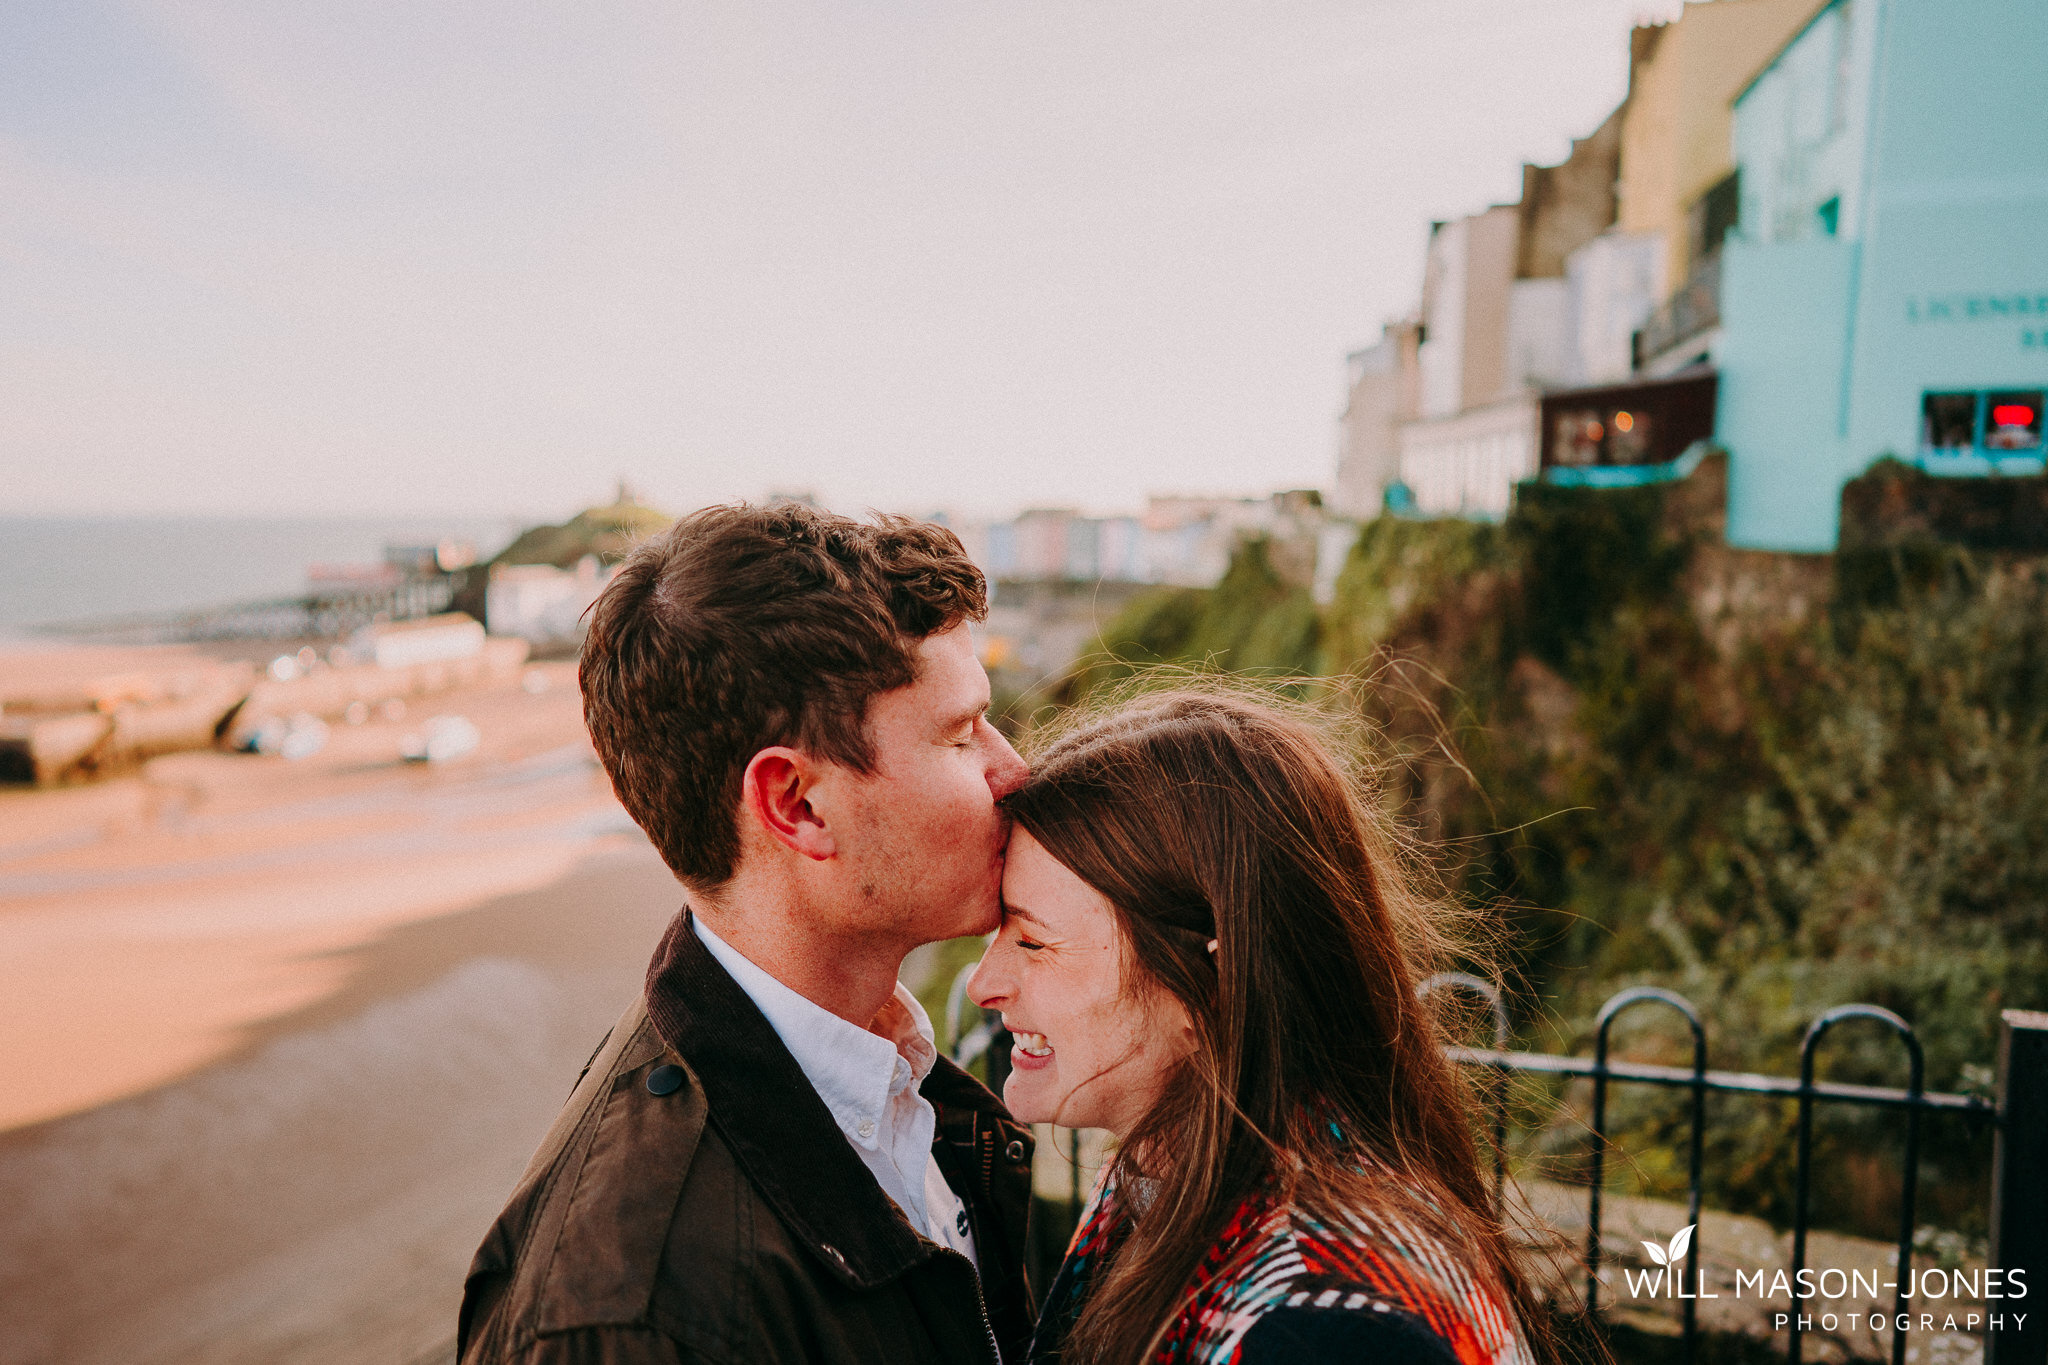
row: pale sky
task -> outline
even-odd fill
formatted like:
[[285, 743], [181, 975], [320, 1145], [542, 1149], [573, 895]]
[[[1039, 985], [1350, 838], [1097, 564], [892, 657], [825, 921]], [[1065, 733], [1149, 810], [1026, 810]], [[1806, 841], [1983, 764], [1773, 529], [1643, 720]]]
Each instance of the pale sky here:
[[1345, 355], [1414, 301], [1428, 222], [1517, 198], [1521, 161], [1557, 161], [1621, 99], [1630, 23], [1674, 10], [1672, 0], [1247, 0], [1243, 3], [599, 0], [0, 0], [0, 513], [523, 514], [557, 517], [606, 496], [620, 474], [672, 510], [775, 490], [814, 489], [835, 506], [1002, 513], [1027, 506], [1135, 507], [1147, 493], [1330, 485]]

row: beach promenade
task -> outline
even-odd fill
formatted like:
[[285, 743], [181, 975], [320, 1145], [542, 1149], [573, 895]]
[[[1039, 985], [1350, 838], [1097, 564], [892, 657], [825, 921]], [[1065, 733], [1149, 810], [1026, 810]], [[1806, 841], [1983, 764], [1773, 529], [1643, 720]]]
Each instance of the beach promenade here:
[[[334, 731], [323, 750], [299, 761], [214, 750], [165, 755], [126, 775], [79, 787], [0, 790], [0, 1300], [7, 1306], [0, 1365], [106, 1362], [416, 1362], [448, 1355], [464, 1266], [592, 1048], [638, 985], [649, 950], [681, 899], [665, 868], [618, 808], [583, 736], [571, 665], [551, 664]], [[465, 715], [482, 735], [476, 751], [450, 764], [405, 764], [398, 755], [408, 735], [440, 713]]]

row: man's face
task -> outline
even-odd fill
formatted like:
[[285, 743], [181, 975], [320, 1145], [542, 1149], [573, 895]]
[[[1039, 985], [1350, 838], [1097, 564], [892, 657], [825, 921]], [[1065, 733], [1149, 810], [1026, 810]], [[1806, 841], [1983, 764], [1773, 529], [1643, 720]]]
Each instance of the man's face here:
[[874, 771], [853, 783], [852, 820], [841, 847], [854, 895], [848, 913], [872, 928], [922, 942], [990, 932], [998, 925], [1007, 825], [995, 802], [1021, 783], [1027, 771], [1022, 760], [987, 719], [990, 687], [965, 624], [923, 640], [917, 649], [918, 681], [874, 697], [866, 721], [875, 758]]

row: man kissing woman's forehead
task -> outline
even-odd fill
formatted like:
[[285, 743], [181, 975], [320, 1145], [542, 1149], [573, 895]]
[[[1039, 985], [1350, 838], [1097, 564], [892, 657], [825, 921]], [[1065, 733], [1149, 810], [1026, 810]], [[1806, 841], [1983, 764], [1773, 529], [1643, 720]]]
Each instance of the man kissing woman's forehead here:
[[[946, 528], [895, 516], [859, 521], [787, 503], [707, 507], [633, 550], [592, 609], [580, 670], [587, 727], [616, 792], [682, 884], [683, 904], [650, 962], [645, 987], [606, 1038], [473, 1262], [461, 1308], [461, 1361], [484, 1362], [1078, 1362], [1547, 1361], [1557, 1356], [1480, 1177], [1460, 1082], [1414, 992], [1437, 908], [1407, 880], [1397, 840], [1304, 708], [1218, 681], [1141, 680], [1120, 702], [1078, 709], [1035, 736], [1031, 770], [991, 721], [989, 685], [969, 630], [988, 610], [985, 579]], [[1001, 1014], [1017, 1040], [1002, 1100], [940, 1053], [924, 1010], [896, 978], [913, 948], [967, 935], [989, 936], [969, 994]], [[1035, 1122], [1105, 1129], [1115, 1144], [1064, 1262], [1041, 1294], [1026, 1279]]]

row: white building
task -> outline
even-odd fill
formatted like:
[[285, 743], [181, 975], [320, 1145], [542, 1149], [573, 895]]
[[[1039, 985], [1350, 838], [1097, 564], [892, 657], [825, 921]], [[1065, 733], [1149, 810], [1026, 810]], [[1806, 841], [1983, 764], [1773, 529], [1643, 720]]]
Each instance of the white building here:
[[1399, 471], [1413, 510], [1425, 515], [1499, 518], [1507, 513], [1514, 483], [1535, 473], [1537, 457], [1535, 399], [1517, 365], [1533, 354], [1549, 360], [1554, 347], [1531, 344], [1540, 320], [1526, 317], [1532, 305], [1555, 325], [1560, 309], [1549, 293], [1523, 300], [1524, 319], [1517, 327], [1515, 281], [1519, 216], [1515, 206], [1497, 206], [1479, 214], [1439, 224], [1432, 234], [1426, 261], [1418, 353], [1419, 413], [1399, 428]]
[[585, 555], [571, 571], [544, 564], [494, 565], [486, 590], [486, 622], [491, 634], [520, 637], [537, 644], [573, 641], [582, 636], [583, 616], [617, 568], [605, 571], [595, 555]]
[[[1524, 165], [1522, 200], [1435, 225], [1428, 245], [1415, 351], [1412, 406], [1405, 406], [1395, 432], [1399, 481], [1387, 505], [1406, 513], [1498, 519], [1507, 515], [1516, 484], [1535, 475], [1539, 464], [1539, 402], [1542, 391], [1584, 383], [1587, 373], [1612, 367], [1618, 341], [1625, 371], [1629, 339], [1619, 319], [1637, 320], [1657, 295], [1629, 296], [1638, 244], [1603, 240], [1615, 217], [1615, 188], [1622, 124], [1619, 109], [1556, 166]], [[1409, 386], [1399, 376], [1386, 388], [1405, 398]], [[1361, 492], [1368, 476], [1361, 467], [1353, 481]], [[1355, 500], [1340, 471], [1348, 511]], [[1364, 448], [1349, 437], [1345, 453]]]
[[1416, 414], [1419, 400], [1417, 350], [1421, 327], [1412, 317], [1385, 324], [1381, 341], [1347, 355], [1346, 403], [1341, 417], [1337, 476], [1331, 506], [1336, 515], [1361, 520], [1378, 515], [1384, 507], [1387, 490], [1401, 479], [1399, 427]]
[[350, 649], [385, 669], [400, 669], [422, 664], [469, 658], [482, 652], [485, 642], [485, 628], [465, 613], [453, 612], [415, 620], [379, 623], [362, 629], [351, 638]]
[[1624, 383], [1631, 377], [1634, 364], [1634, 336], [1666, 296], [1665, 263], [1668, 254], [1661, 234], [1616, 231], [1602, 234], [1573, 253], [1566, 262], [1571, 295], [1570, 334], [1574, 370], [1560, 388]]

